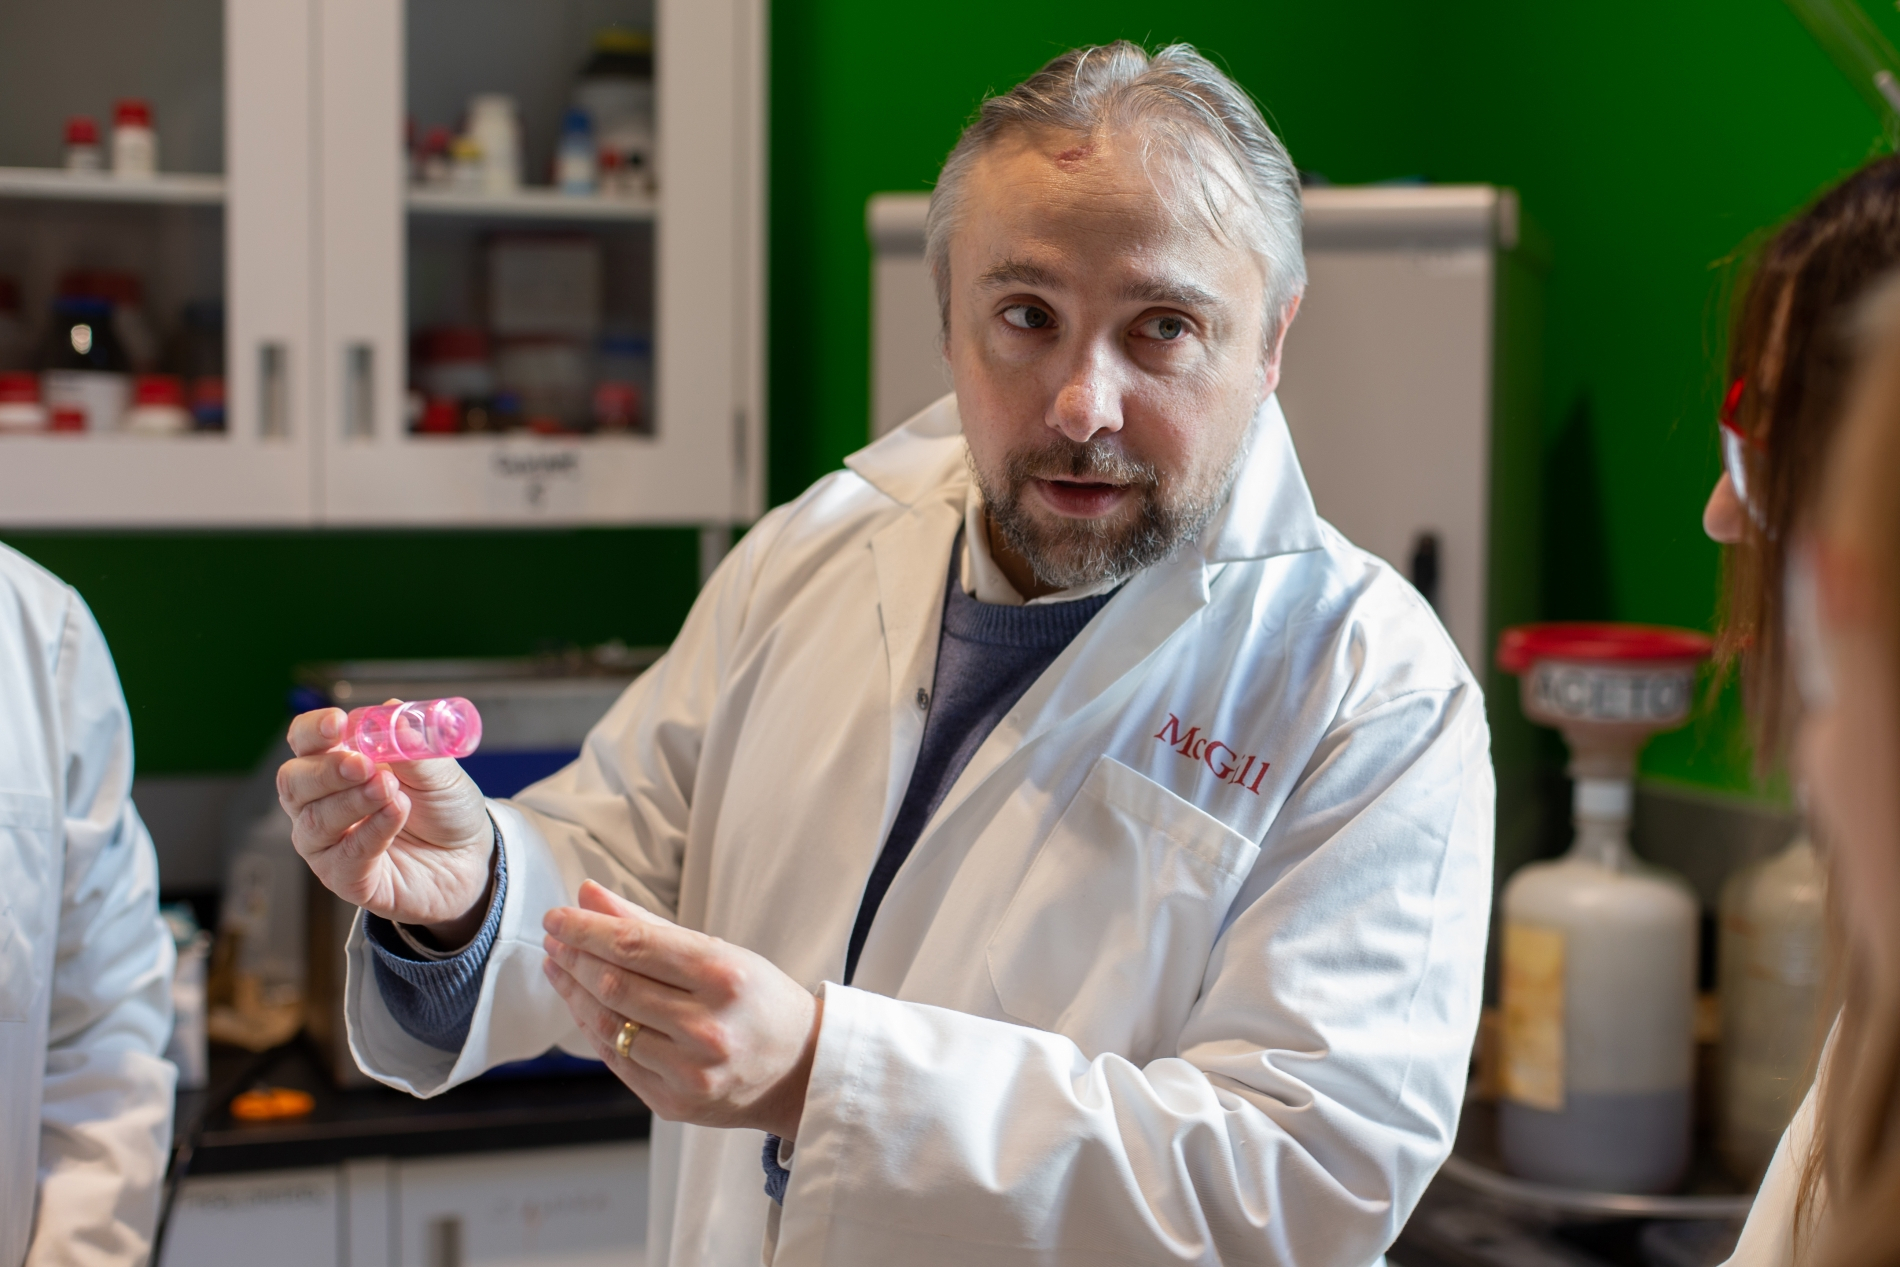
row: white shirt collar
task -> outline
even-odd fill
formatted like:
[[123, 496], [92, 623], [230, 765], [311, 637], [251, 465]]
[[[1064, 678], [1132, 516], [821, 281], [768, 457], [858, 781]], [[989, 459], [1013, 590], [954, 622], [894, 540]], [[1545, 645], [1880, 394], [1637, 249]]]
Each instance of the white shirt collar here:
[[1026, 601], [1010, 582], [996, 563], [989, 547], [985, 512], [980, 492], [973, 478], [966, 492], [965, 517], [960, 567], [960, 583], [964, 592], [981, 602], [996, 605], [1019, 606], [1066, 602], [1094, 596], [1112, 590], [1126, 578], [1105, 580], [1088, 586], [1073, 587]]

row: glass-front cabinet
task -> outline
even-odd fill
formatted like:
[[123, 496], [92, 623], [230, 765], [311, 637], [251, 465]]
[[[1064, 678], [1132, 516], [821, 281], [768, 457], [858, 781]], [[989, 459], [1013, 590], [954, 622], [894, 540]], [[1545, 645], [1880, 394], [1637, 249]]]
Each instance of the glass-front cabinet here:
[[91, 0], [86, 5], [13, 5], [0, 15], [0, 526], [613, 523], [733, 523], [763, 508], [763, 0], [169, 0]]

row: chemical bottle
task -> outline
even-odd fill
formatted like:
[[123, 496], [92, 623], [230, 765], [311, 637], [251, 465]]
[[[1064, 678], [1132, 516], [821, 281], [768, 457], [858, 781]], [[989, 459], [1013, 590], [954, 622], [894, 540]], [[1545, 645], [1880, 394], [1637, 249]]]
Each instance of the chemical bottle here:
[[1822, 870], [1809, 840], [1803, 835], [1773, 856], [1753, 862], [1730, 877], [1721, 894], [1718, 975], [1721, 1006], [1718, 1147], [1723, 1162], [1738, 1179], [1752, 1184], [1761, 1178], [1783, 1132], [1808, 1089], [1819, 1036], [1823, 978], [1825, 900]]
[[1523, 710], [1532, 720], [1561, 728], [1572, 754], [1574, 845], [1560, 860], [1527, 864], [1506, 885], [1502, 899], [1502, 1083], [1498, 1144], [1506, 1167], [1522, 1177], [1546, 1183], [1617, 1193], [1665, 1193], [1681, 1181], [1690, 1158], [1698, 906], [1686, 882], [1637, 860], [1629, 844], [1635, 756], [1652, 733], [1687, 721], [1697, 664], [1712, 649], [1708, 637], [1688, 631], [1611, 624], [1550, 624], [1507, 629], [1499, 647], [1499, 666], [1521, 675]]
[[141, 99], [122, 99], [115, 104], [112, 140], [112, 174], [119, 178], [143, 179], [153, 177], [158, 171], [158, 146], [149, 103]]
[[169, 374], [138, 375], [134, 380], [133, 403], [124, 418], [121, 428], [128, 432], [151, 435], [167, 435], [180, 434], [192, 429], [192, 415], [187, 407], [184, 383], [177, 377]]
[[1685, 882], [1641, 863], [1628, 846], [1630, 783], [1611, 779], [1579, 779], [1575, 791], [1575, 844], [1561, 860], [1522, 867], [1503, 892], [1504, 946], [1505, 1101], [1500, 1106], [1500, 1150], [1512, 1172], [1538, 1181], [1611, 1192], [1665, 1192], [1679, 1182], [1690, 1156], [1698, 909]]
[[225, 324], [223, 303], [219, 300], [195, 300], [185, 304], [164, 356], [165, 367], [182, 379], [194, 431], [223, 431], [226, 424], [225, 355]]
[[480, 148], [481, 192], [493, 196], [503, 196], [515, 193], [521, 184], [521, 133], [516, 104], [513, 98], [502, 94], [480, 94], [470, 99], [466, 135]]
[[64, 166], [67, 171], [78, 173], [97, 173], [103, 170], [103, 160], [99, 144], [98, 127], [90, 116], [73, 116], [66, 121], [64, 137]]
[[556, 159], [555, 184], [562, 193], [580, 196], [592, 195], [597, 189], [597, 158], [592, 126], [587, 113], [578, 109], [569, 109], [564, 117]]
[[49, 417], [40, 399], [40, 387], [38, 377], [32, 373], [13, 371], [0, 371], [0, 434], [12, 432], [39, 432], [47, 429]]
[[53, 417], [54, 429], [66, 429], [61, 417], [76, 419], [78, 428], [90, 431], [116, 431], [124, 415], [130, 395], [130, 364], [113, 325], [111, 301], [93, 296], [63, 296], [57, 299], [40, 355], [41, 381], [44, 402]]
[[614, 174], [613, 186], [602, 191], [616, 195], [647, 195], [656, 188], [657, 170], [653, 38], [650, 32], [609, 27], [596, 33], [590, 57], [583, 67], [573, 94], [573, 105], [590, 117], [604, 169], [610, 167]]

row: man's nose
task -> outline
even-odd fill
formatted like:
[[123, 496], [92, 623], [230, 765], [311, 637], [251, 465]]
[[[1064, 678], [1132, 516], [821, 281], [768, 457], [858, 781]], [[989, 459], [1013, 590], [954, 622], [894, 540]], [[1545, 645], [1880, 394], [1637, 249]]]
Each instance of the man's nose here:
[[1085, 443], [1100, 433], [1120, 431], [1122, 425], [1119, 386], [1110, 353], [1098, 347], [1084, 347], [1056, 395], [1049, 420], [1050, 425], [1074, 442]]

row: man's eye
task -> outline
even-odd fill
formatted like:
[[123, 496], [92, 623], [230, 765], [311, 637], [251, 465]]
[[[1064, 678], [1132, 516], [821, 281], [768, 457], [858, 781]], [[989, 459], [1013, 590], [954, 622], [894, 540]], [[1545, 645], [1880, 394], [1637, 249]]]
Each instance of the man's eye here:
[[1005, 309], [1003, 313], [1004, 319], [1013, 326], [1023, 329], [1041, 329], [1050, 324], [1051, 318], [1046, 311], [1032, 305], [1014, 305]]
[[1186, 322], [1183, 318], [1176, 316], [1160, 316], [1144, 322], [1140, 328], [1142, 334], [1146, 337], [1164, 341], [1171, 341], [1179, 338], [1187, 332]]

